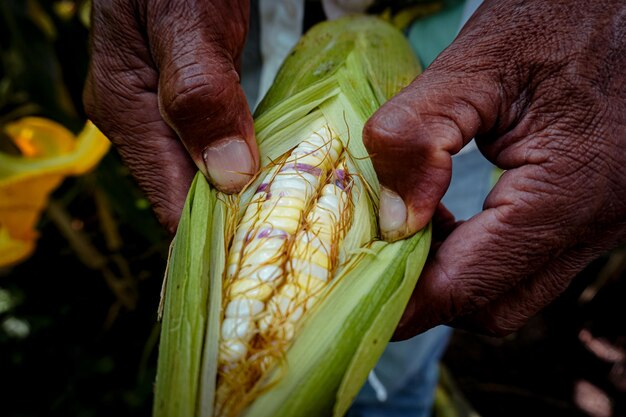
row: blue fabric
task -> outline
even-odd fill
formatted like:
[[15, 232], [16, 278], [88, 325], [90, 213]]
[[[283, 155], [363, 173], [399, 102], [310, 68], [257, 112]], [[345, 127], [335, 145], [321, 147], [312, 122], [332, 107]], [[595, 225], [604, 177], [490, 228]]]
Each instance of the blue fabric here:
[[386, 391], [387, 399], [382, 401], [377, 397], [376, 392], [369, 382], [365, 384], [348, 413], [347, 417], [429, 417], [434, 397], [434, 392], [438, 379], [438, 362], [446, 346], [451, 332], [450, 328], [443, 326], [439, 326], [409, 340], [389, 344], [383, 355], [375, 368], [374, 372]]
[[462, 21], [465, 1], [461, 0], [445, 0], [443, 9], [438, 13], [419, 19], [410, 26], [408, 33], [408, 39], [412, 47], [419, 59], [423, 67], [427, 67], [455, 38]]
[[443, 204], [450, 210], [457, 220], [466, 220], [481, 211], [484, 201], [492, 187], [495, 173], [495, 168], [489, 161], [488, 162], [476, 148], [466, 153], [458, 155], [453, 157], [452, 172], [452, 178], [450, 186], [442, 200]]

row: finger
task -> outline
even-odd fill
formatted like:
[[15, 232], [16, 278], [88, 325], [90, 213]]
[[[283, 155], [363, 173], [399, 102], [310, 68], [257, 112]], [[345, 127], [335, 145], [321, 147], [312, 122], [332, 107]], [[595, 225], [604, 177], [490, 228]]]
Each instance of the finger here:
[[[449, 323], [453, 318], [471, 314], [495, 301], [525, 280], [538, 274], [552, 259], [557, 258], [578, 242], [576, 232], [592, 213], [567, 212], [558, 207], [574, 207], [572, 200], [574, 196], [565, 192], [556, 195], [551, 185], [539, 183], [538, 179], [545, 175], [543, 166], [528, 165], [506, 172], [485, 201], [485, 210], [457, 227], [448, 237], [427, 265], [417, 285], [396, 333], [397, 338], [407, 338], [440, 324]], [[558, 288], [558, 284], [544, 283], [548, 288], [553, 285]]]
[[379, 109], [367, 123], [363, 133], [364, 142], [368, 150], [382, 186], [380, 206], [380, 227], [384, 238], [393, 241], [414, 233], [425, 226], [431, 218], [450, 181], [451, 173], [451, 155], [455, 154], [479, 131], [489, 129], [495, 121], [502, 99], [494, 81], [487, 76], [469, 72], [462, 75], [446, 64], [435, 63], [408, 87]]
[[158, 94], [163, 117], [177, 133], [197, 166], [219, 190], [227, 192], [238, 192], [257, 172], [259, 156], [254, 134], [253, 121], [239, 78], [236, 66], [244, 42], [247, 25], [247, 10], [242, 11], [241, 15], [224, 17], [224, 12], [232, 9], [220, 1], [210, 2], [195, 2], [196, 6], [185, 8], [183, 15], [155, 12], [149, 28], [148, 35], [156, 65], [160, 73]]
[[[173, 234], [176, 229], [189, 186], [197, 169], [174, 132], [162, 119], [159, 111], [157, 94], [158, 74], [151, 66], [151, 59], [134, 19], [128, 19], [120, 23], [124, 31], [113, 30], [108, 22], [94, 18], [92, 30], [91, 47], [92, 58], [84, 93], [85, 110], [90, 118], [116, 146], [122, 158], [148, 197], [160, 222]], [[105, 16], [113, 13], [112, 6], [101, 2], [94, 2], [94, 16]], [[114, 7], [130, 7], [125, 1]], [[119, 13], [120, 19], [133, 14]]]

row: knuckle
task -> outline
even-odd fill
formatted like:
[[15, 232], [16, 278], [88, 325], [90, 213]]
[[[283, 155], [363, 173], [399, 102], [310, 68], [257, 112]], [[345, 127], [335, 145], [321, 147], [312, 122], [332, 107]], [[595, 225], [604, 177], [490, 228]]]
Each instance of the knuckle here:
[[160, 84], [165, 87], [160, 89], [160, 98], [164, 114], [170, 121], [182, 121], [191, 119], [201, 110], [204, 118], [224, 109], [224, 105], [234, 96], [233, 87], [238, 85], [238, 77], [234, 69], [216, 74], [213, 68], [209, 71], [204, 71], [202, 66], [195, 65], [190, 67], [186, 67], [175, 70], [171, 76], [165, 78]]
[[204, 104], [214, 105], [213, 94], [213, 87], [199, 82], [189, 82], [186, 80], [177, 83], [169, 93], [163, 94], [162, 102], [164, 111], [167, 117], [175, 120], [189, 118], [189, 113], [199, 108]]
[[447, 150], [451, 150], [461, 144], [460, 133], [453, 120], [443, 115], [431, 114], [425, 109], [410, 109], [406, 106], [389, 102], [382, 111], [375, 114], [367, 123], [364, 128], [363, 135], [364, 144], [371, 153], [377, 152], [384, 153], [390, 152], [396, 154], [400, 152], [411, 158], [427, 159], [431, 156], [438, 155]]
[[389, 117], [389, 113], [384, 114], [378, 114], [368, 121], [364, 129], [363, 136], [364, 144], [370, 153], [381, 154], [393, 154], [399, 151], [403, 152], [409, 149], [415, 149], [419, 144], [412, 138], [413, 134], [407, 129], [400, 129], [395, 126], [395, 121], [393, 117]]
[[368, 120], [363, 129], [363, 143], [370, 152], [375, 152], [379, 150], [383, 144], [388, 142], [391, 140], [388, 136], [388, 131], [383, 126], [384, 118], [377, 114]]

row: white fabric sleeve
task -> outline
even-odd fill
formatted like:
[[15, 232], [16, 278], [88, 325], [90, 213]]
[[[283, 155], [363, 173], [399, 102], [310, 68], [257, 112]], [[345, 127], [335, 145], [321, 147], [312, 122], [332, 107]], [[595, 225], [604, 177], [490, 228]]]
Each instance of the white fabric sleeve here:
[[262, 68], [259, 85], [258, 97], [260, 101], [272, 84], [280, 66], [300, 38], [302, 33], [304, 14], [304, 0], [259, 0], [260, 26], [260, 46], [262, 61]]

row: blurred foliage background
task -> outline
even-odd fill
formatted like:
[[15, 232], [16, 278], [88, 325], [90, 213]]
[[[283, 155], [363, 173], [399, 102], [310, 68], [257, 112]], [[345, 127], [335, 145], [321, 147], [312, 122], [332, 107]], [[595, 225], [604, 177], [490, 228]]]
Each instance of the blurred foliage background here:
[[[110, 150], [96, 169], [80, 177], [67, 177], [51, 195], [36, 226], [39, 236], [35, 252], [24, 262], [0, 267], [0, 415], [13, 417], [48, 416], [150, 416], [159, 326], [155, 318], [170, 239], [157, 224], [149, 205], [114, 150]], [[474, 416], [462, 393], [483, 416], [525, 416], [530, 413], [559, 416], [626, 417], [626, 306], [625, 302], [626, 249], [621, 248], [595, 262], [580, 275], [562, 297], [519, 332], [502, 340], [457, 332], [443, 361], [457, 380], [455, 385], [447, 372], [437, 393], [437, 416]], [[0, 153], [20, 157], [20, 150], [6, 133], [6, 125], [25, 116], [40, 116], [59, 123], [77, 135], [86, 121], [81, 99], [88, 59], [89, 0], [0, 0]]]
[[[114, 151], [110, 151], [94, 171], [79, 177], [69, 177], [52, 194], [38, 224], [39, 237], [36, 250], [28, 260], [17, 265], [0, 267], [0, 416], [126, 416], [149, 415], [158, 335], [156, 311], [169, 240], [157, 223], [147, 202]], [[25, 116], [41, 116], [60, 123], [76, 134], [81, 130], [86, 120], [81, 99], [88, 60], [88, 30], [90, 5], [88, 1], [1, 0], [0, 5], [0, 133], [9, 122]], [[19, 156], [19, 151], [3, 132], [0, 137], [0, 153]]]

